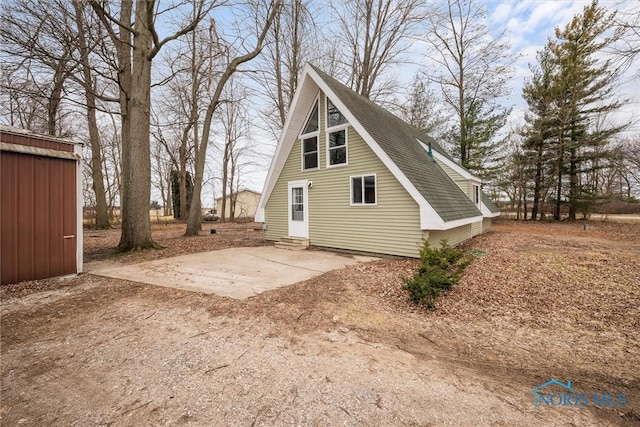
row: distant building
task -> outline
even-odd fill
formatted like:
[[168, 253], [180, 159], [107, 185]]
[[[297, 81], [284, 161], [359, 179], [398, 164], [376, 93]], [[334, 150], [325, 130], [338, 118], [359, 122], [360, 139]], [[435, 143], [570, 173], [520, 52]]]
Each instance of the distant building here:
[[230, 194], [226, 197], [225, 210], [226, 211], [222, 212], [222, 204], [223, 198], [221, 197], [215, 200], [217, 213], [221, 218], [230, 219], [231, 217], [231, 209], [232, 205], [231, 200], [235, 200], [234, 218], [240, 219], [243, 218], [254, 218], [261, 195], [261, 193], [246, 189]]

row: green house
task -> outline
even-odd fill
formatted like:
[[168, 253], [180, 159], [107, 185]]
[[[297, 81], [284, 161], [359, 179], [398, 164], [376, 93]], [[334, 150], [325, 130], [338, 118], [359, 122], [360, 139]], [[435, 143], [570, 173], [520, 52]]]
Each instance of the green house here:
[[488, 230], [492, 218], [499, 215], [499, 210], [481, 190], [482, 180], [460, 166], [433, 139], [311, 65], [307, 65], [304, 70], [271, 165], [256, 215], [256, 221], [264, 223], [266, 239], [274, 241], [297, 239], [313, 246], [375, 253], [417, 257], [424, 238], [436, 244], [445, 237], [452, 246]]

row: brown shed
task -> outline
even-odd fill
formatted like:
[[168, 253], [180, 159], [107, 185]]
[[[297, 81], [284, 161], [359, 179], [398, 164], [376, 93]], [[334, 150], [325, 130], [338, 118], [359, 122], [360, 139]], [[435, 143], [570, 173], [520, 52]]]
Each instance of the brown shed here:
[[30, 132], [0, 125], [0, 282], [4, 284], [81, 273], [83, 261], [82, 224], [81, 145], [64, 139], [34, 134]]

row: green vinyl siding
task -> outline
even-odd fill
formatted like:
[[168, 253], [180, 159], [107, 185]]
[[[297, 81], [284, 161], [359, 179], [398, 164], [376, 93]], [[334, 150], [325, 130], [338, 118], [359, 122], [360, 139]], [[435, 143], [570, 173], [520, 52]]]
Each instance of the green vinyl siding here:
[[482, 229], [483, 233], [491, 228], [492, 220], [491, 218], [483, 218]]
[[[288, 235], [288, 212], [287, 185], [289, 181], [304, 180], [313, 180], [313, 187], [308, 190], [309, 214], [309, 240], [311, 245], [326, 247], [395, 255], [417, 257], [422, 239], [418, 205], [353, 128], [349, 126], [347, 134], [348, 165], [328, 168], [326, 162], [325, 98], [320, 96], [320, 132], [319, 139], [320, 159], [320, 170], [301, 172], [301, 147], [299, 139], [294, 145], [265, 207], [265, 219], [267, 227], [265, 235], [268, 240], [277, 240]], [[376, 205], [350, 206], [350, 176], [376, 175], [377, 198]]]
[[482, 229], [483, 223], [482, 221], [478, 221], [471, 224], [471, 233], [473, 237], [482, 233]]
[[462, 226], [457, 227], [447, 230], [430, 230], [428, 234], [428, 238], [429, 242], [432, 246], [439, 246], [442, 239], [447, 239], [447, 244], [450, 246], [454, 246], [467, 240], [472, 237], [471, 232], [471, 224], [467, 224]]
[[436, 160], [438, 164], [445, 172], [456, 184], [471, 200], [473, 200], [472, 183], [457, 172], [456, 171], [439, 160]]

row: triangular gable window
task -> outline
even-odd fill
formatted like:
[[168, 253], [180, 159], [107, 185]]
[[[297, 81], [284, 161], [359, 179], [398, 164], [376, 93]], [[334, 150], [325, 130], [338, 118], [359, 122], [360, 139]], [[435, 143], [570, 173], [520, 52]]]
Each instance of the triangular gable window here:
[[336, 106], [327, 98], [327, 114], [328, 120], [327, 127], [329, 128], [343, 124], [347, 123], [347, 120], [342, 114]]
[[311, 133], [319, 131], [318, 130], [319, 121], [318, 114], [318, 101], [316, 100], [314, 107], [310, 116], [302, 133], [303, 135]]
[[319, 168], [319, 149], [318, 145], [319, 125], [319, 121], [318, 100], [316, 99], [314, 106], [301, 135], [302, 167], [303, 170], [315, 170]]

